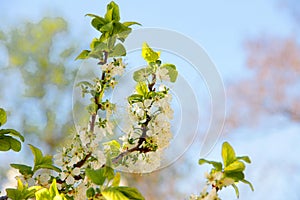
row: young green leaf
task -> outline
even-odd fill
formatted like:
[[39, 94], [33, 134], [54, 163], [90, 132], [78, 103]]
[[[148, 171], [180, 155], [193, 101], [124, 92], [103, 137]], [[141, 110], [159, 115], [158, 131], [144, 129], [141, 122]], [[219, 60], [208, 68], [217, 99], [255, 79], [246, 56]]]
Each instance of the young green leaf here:
[[144, 200], [144, 198], [141, 194], [137, 189], [123, 186], [119, 186], [121, 187], [110, 187], [101, 192], [103, 196], [104, 196], [106, 200]]
[[22, 142], [26, 141], [25, 140], [23, 136], [17, 131], [13, 129], [1, 129], [0, 132], [0, 136], [6, 134], [13, 136], [19, 137]]
[[57, 188], [56, 179], [53, 179], [53, 180], [52, 184], [51, 184], [49, 189], [45, 188], [44, 188], [40, 190], [35, 193], [36, 200], [51, 200], [49, 199], [58, 200], [67, 200], [64, 196], [63, 194], [60, 194]]
[[121, 146], [120, 143], [115, 140], [111, 140], [111, 141], [103, 143], [103, 145], [108, 147], [107, 150], [108, 148], [107, 153], [108, 153], [113, 157], [117, 156], [119, 155]]
[[90, 51], [88, 50], [84, 50], [74, 59], [76, 60], [81, 59], [85, 59], [89, 58]]
[[0, 108], [0, 126], [1, 126], [6, 123], [7, 119], [7, 116], [5, 110], [2, 108]]
[[11, 148], [10, 141], [5, 137], [7, 136], [0, 136], [0, 151], [9, 151]]
[[252, 184], [248, 181], [244, 179], [240, 181], [246, 184], [248, 184], [252, 191], [254, 191], [254, 188]]
[[39, 169], [50, 169], [59, 172], [61, 171], [58, 167], [54, 166], [53, 163], [52, 157], [51, 155], [47, 155], [43, 156], [43, 155], [40, 149], [39, 149], [34, 146], [29, 144], [29, 146], [34, 156], [34, 165], [33, 172], [35, 172]]
[[243, 172], [225, 172], [224, 174], [226, 175], [224, 176], [232, 179], [236, 182], [238, 182], [244, 179], [245, 176]]
[[119, 6], [113, 1], [111, 1], [107, 6], [107, 11], [105, 15], [105, 19], [108, 21], [112, 21], [112, 20], [116, 21], [120, 21]]
[[113, 47], [112, 51], [109, 53], [109, 57], [116, 57], [125, 56], [126, 54], [126, 50], [124, 46], [120, 43], [117, 44], [117, 45]]
[[224, 171], [227, 172], [240, 172], [244, 171], [245, 167], [245, 164], [243, 162], [239, 161], [238, 162], [237, 160], [233, 162], [224, 168]]
[[222, 157], [225, 168], [226, 167], [232, 163], [236, 160], [236, 156], [234, 150], [231, 145], [227, 142], [224, 142], [222, 146]]
[[236, 160], [241, 160], [245, 161], [245, 162], [250, 164], [251, 162], [250, 158], [247, 156], [240, 156], [236, 157], [238, 159]]
[[149, 67], [145, 67], [147, 68], [138, 69], [140, 70], [135, 71], [133, 75], [133, 79], [137, 82], [142, 82], [147, 80], [148, 76], [152, 73], [152, 69]]
[[128, 100], [129, 104], [137, 103], [138, 102], [142, 102], [143, 100], [143, 95], [138, 94], [134, 94], [130, 96], [129, 95]]
[[160, 52], [156, 52], [152, 50], [146, 42], [144, 42], [142, 48], [142, 56], [148, 63], [152, 62], [156, 62], [156, 60], [158, 60], [160, 56]]
[[14, 168], [19, 170], [19, 173], [25, 176], [32, 175], [33, 175], [32, 167], [30, 166], [19, 164], [10, 164], [10, 166]]
[[95, 194], [95, 189], [93, 187], [89, 187], [91, 188], [88, 188], [86, 192], [86, 197], [87, 195], [88, 199], [92, 198]]
[[205, 163], [213, 165], [213, 166], [217, 171], [221, 171], [222, 169], [222, 163], [220, 162], [211, 161], [204, 159], [199, 159], [199, 165], [205, 164]]
[[23, 185], [22, 181], [19, 179], [18, 178], [17, 185], [17, 189], [12, 188], [8, 188], [6, 189], [7, 197], [12, 200], [26, 200], [30, 198], [33, 198], [35, 194], [35, 192], [41, 188], [40, 186], [33, 186], [28, 188], [28, 185]]
[[15, 139], [10, 136], [7, 137], [7, 138], [10, 143], [10, 147], [13, 151], [18, 152], [21, 150], [21, 142]]
[[114, 177], [112, 182], [112, 186], [119, 186], [121, 178], [121, 174], [118, 172], [117, 172]]
[[140, 95], [146, 96], [147, 95], [149, 91], [146, 83], [144, 82], [138, 82], [136, 86], [136, 92]]
[[124, 22], [123, 25], [127, 27], [131, 26], [132, 25], [137, 25], [142, 26], [140, 23], [136, 22]]
[[234, 188], [237, 198], [239, 198], [239, 191], [238, 187], [234, 184], [230, 185]]
[[105, 172], [104, 168], [97, 169], [97, 170], [86, 168], [85, 172], [87, 176], [94, 184], [102, 186], [106, 179]]
[[92, 26], [97, 30], [100, 31], [100, 28], [108, 22], [102, 17], [92, 14], [86, 14], [85, 16], [93, 17], [92, 21], [91, 22]]

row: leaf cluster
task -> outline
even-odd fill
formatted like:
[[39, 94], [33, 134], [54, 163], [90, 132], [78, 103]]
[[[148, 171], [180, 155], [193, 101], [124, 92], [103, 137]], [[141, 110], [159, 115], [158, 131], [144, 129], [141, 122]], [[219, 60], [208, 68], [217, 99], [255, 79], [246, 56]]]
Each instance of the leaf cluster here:
[[32, 177], [34, 174], [36, 172], [40, 169], [49, 169], [58, 172], [62, 171], [57, 167], [53, 165], [52, 155], [43, 155], [40, 149], [32, 145], [29, 145], [30, 148], [34, 157], [34, 166], [32, 167], [27, 165], [19, 164], [11, 164], [11, 168], [12, 167], [19, 170], [20, 174], [21, 174], [25, 177]]
[[115, 173], [113, 169], [111, 167], [105, 166], [96, 170], [88, 168], [85, 170], [87, 176], [95, 185], [100, 186], [96, 188], [92, 187], [89, 188], [86, 193], [88, 198], [93, 198], [98, 196], [102, 196], [107, 200], [144, 200], [144, 198], [141, 194], [136, 188], [121, 186], [119, 186], [121, 178], [121, 176], [119, 172]]
[[[250, 157], [246, 156], [236, 156], [236, 154], [233, 148], [228, 142], [224, 142], [222, 146], [222, 158], [223, 162], [211, 161], [204, 159], [200, 159], [199, 162], [200, 165], [205, 164], [203, 163], [211, 164], [213, 167], [208, 177], [208, 183], [212, 183], [212, 186], [220, 190], [224, 187], [229, 186], [229, 185], [233, 187], [236, 193], [236, 196], [239, 197], [239, 191], [237, 186], [235, 185], [239, 182], [242, 182], [249, 185], [252, 191], [254, 189], [251, 183], [245, 179], [245, 175], [244, 173], [245, 167], [246, 169], [245, 163], [251, 163]], [[215, 175], [219, 173], [223, 176], [220, 178], [216, 178]]]
[[93, 40], [90, 45], [90, 50], [84, 50], [78, 55], [76, 59], [80, 59], [95, 58], [100, 60], [100, 62], [105, 63], [105, 59], [108, 57], [114, 57], [125, 56], [126, 52], [125, 48], [121, 43], [117, 43], [117, 40], [124, 42], [132, 30], [129, 26], [136, 25], [142, 25], [136, 22], [120, 22], [120, 17], [119, 6], [115, 2], [111, 1], [107, 6], [107, 11], [104, 17], [99, 16], [94, 14], [89, 14], [85, 15], [92, 18], [91, 24], [96, 30], [100, 32], [100, 37]]
[[[20, 141], [24, 142], [24, 137], [17, 131], [13, 129], [0, 129], [0, 151], [7, 151], [12, 150], [18, 152], [21, 150], [21, 143]], [[0, 108], [0, 127], [6, 123], [7, 121], [7, 116], [5, 110], [2, 108]], [[16, 139], [17, 138], [19, 139]]]
[[17, 188], [8, 188], [6, 189], [7, 197], [8, 197], [12, 200], [26, 200], [35, 196], [36, 191], [37, 191], [42, 188], [40, 186], [36, 186], [28, 187], [28, 184], [25, 184], [25, 186], [19, 178], [17, 181]]

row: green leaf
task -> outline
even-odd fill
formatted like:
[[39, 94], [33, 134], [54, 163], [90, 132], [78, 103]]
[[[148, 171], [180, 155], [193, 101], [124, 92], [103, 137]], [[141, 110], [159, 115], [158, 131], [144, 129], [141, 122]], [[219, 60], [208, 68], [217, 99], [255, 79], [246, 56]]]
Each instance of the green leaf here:
[[232, 163], [236, 160], [236, 155], [233, 148], [232, 147], [228, 142], [224, 142], [222, 146], [222, 157], [225, 168], [226, 167]]
[[91, 188], [88, 188], [86, 192], [86, 196], [90, 199], [91, 198], [95, 195], [95, 189], [93, 187], [89, 187]]
[[106, 153], [110, 153], [111, 156], [114, 157], [119, 155], [121, 146], [120, 143], [115, 140], [111, 140], [111, 141], [103, 143], [104, 146], [108, 146], [110, 148], [106, 148], [108, 149]]
[[243, 162], [239, 161], [234, 161], [234, 162], [230, 164], [226, 167], [224, 169], [225, 172], [240, 172], [244, 171], [245, 167], [245, 164]]
[[23, 196], [21, 191], [19, 191], [16, 189], [11, 188], [7, 188], [6, 190], [7, 196], [8, 197], [12, 200], [20, 200], [24, 199], [21, 197]]
[[247, 156], [240, 156], [236, 157], [238, 159], [236, 160], [241, 160], [245, 161], [245, 162], [250, 164], [251, 162], [250, 158]]
[[160, 52], [156, 52], [152, 50], [146, 42], [144, 42], [142, 48], [142, 56], [148, 63], [151, 62], [156, 62], [157, 59], [158, 61], [160, 54]]
[[243, 172], [225, 172], [224, 175], [225, 173], [225, 177], [231, 178], [236, 182], [243, 180], [245, 176]]
[[98, 105], [96, 103], [92, 102], [91, 104], [87, 106], [87, 109], [90, 114], [96, 114], [98, 110]]
[[106, 166], [102, 169], [104, 169], [104, 174], [109, 181], [114, 179], [115, 176], [114, 169], [108, 166]]
[[114, 22], [110, 22], [106, 24], [100, 28], [100, 31], [103, 32], [109, 32], [107, 33], [112, 34], [114, 27]]
[[117, 172], [113, 179], [112, 184], [112, 186], [119, 186], [121, 178], [121, 174], [118, 172]]
[[102, 191], [102, 195], [108, 200], [144, 200], [144, 198], [141, 194], [136, 188], [133, 188], [122, 186], [118, 187], [110, 187]]
[[17, 185], [17, 189], [10, 188], [6, 189], [7, 195], [10, 199], [15, 200], [21, 200], [26, 199], [33, 198], [35, 194], [35, 192], [41, 188], [40, 186], [33, 186], [28, 188], [28, 186], [27, 185], [23, 185], [22, 181], [19, 179], [18, 178]]
[[254, 191], [254, 188], [252, 184], [248, 181], [244, 179], [240, 181], [246, 184], [248, 184], [252, 191]]
[[17, 131], [13, 129], [1, 129], [0, 131], [0, 135], [4, 134], [2, 135], [7, 134], [13, 136], [19, 137], [22, 142], [26, 141], [25, 140], [23, 136]]
[[74, 59], [76, 60], [81, 59], [85, 59], [89, 58], [90, 51], [88, 50], [84, 50]]
[[92, 21], [91, 22], [92, 26], [97, 30], [100, 31], [100, 28], [108, 22], [102, 17], [92, 14], [86, 14], [86, 16], [93, 17]]
[[125, 56], [126, 54], [126, 50], [124, 46], [120, 43], [118, 43], [112, 50], [109, 54], [109, 57], [116, 57]]
[[133, 75], [133, 79], [137, 82], [141, 82], [146, 81], [149, 75], [152, 74], [152, 69], [149, 67], [145, 67], [147, 68], [138, 69], [140, 70], [135, 71]]
[[163, 68], [164, 68], [168, 70], [168, 74], [170, 78], [170, 80], [171, 82], [175, 82], [177, 78], [178, 74], [178, 71], [176, 70], [176, 66], [172, 64], [165, 64], [160, 67]]
[[48, 200], [52, 199], [48, 189], [46, 188], [44, 188], [40, 190], [35, 193], [36, 200]]
[[39, 169], [50, 169], [58, 172], [62, 171], [59, 168], [53, 165], [52, 157], [51, 155], [47, 155], [43, 156], [43, 155], [40, 149], [39, 149], [34, 146], [29, 144], [31, 150], [34, 156], [34, 165], [33, 172], [35, 172]]
[[45, 188], [44, 188], [40, 190], [35, 193], [36, 200], [67, 200], [64, 196], [63, 194], [59, 194], [59, 192], [57, 188], [56, 179], [53, 179], [53, 180], [52, 184], [51, 184], [49, 189]]
[[146, 96], [147, 95], [149, 91], [146, 83], [144, 82], [138, 82], [136, 86], [136, 92], [140, 95]]
[[138, 25], [142, 26], [140, 23], [136, 22], [124, 22], [123, 25], [126, 25], [124, 26], [128, 27], [132, 25]]
[[105, 182], [106, 178], [104, 171], [104, 169], [102, 168], [96, 170], [92, 169], [86, 168], [85, 172], [87, 177], [95, 184], [101, 186]]
[[11, 147], [9, 139], [5, 138], [8, 136], [0, 136], [0, 151], [9, 151]]
[[134, 94], [130, 96], [129, 95], [128, 100], [129, 104], [137, 103], [138, 102], [142, 102], [143, 100], [143, 95], [135, 94]]
[[16, 152], [19, 152], [21, 149], [21, 142], [20, 142], [17, 140], [11, 137], [7, 138], [9, 139], [11, 149]]
[[5, 110], [2, 108], [0, 108], [0, 126], [1, 126], [6, 123], [7, 119], [7, 116]]
[[234, 188], [237, 198], [239, 198], [239, 191], [238, 187], [234, 184], [230, 185]]
[[220, 162], [211, 161], [204, 159], [199, 159], [199, 165], [205, 164], [205, 163], [213, 165], [214, 167], [217, 171], [221, 171], [222, 169], [222, 163]]
[[107, 11], [105, 15], [105, 19], [108, 21], [113, 21], [111, 20], [120, 21], [119, 6], [113, 1], [111, 1], [107, 6]]
[[32, 167], [30, 166], [19, 164], [10, 164], [10, 166], [14, 168], [19, 170], [19, 174], [20, 173], [25, 176], [32, 175], [33, 175]]

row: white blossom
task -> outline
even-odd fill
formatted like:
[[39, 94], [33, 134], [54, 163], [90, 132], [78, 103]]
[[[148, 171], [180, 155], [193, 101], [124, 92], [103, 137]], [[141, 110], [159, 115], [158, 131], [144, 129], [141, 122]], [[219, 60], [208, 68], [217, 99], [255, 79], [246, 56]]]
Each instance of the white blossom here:
[[168, 73], [170, 72], [165, 68], [158, 68], [156, 72], [156, 76], [160, 79], [158, 80], [165, 81], [170, 81], [170, 77]]

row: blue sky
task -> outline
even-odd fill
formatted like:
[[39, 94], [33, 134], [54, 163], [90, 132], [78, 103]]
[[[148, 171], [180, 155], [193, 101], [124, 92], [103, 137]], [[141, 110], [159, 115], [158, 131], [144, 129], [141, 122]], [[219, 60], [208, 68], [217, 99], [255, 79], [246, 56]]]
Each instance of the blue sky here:
[[[280, 3], [280, 1], [271, 0], [261, 1], [260, 0], [248, 1], [231, 0], [222, 2], [217, 0], [207, 1], [185, 0], [187, 1], [172, 1], [168, 0], [160, 1], [156, 0], [148, 1], [132, 0], [130, 1], [115, 1], [121, 6], [121, 15], [124, 21], [131, 20], [137, 21], [142, 23], [144, 27], [154, 27], [165, 28], [177, 31], [191, 38], [205, 49], [215, 63], [226, 80], [234, 76], [238, 76], [243, 73], [244, 57], [243, 48], [242, 44], [246, 38], [257, 36], [264, 33], [274, 33], [285, 36], [291, 34], [291, 21], [290, 17]], [[77, 30], [71, 34], [93, 37], [97, 34], [89, 28], [89, 18], [83, 16], [87, 13], [104, 13], [106, 5], [109, 1], [87, 1], [69, 0], [61, 1], [57, 0], [49, 1], [41, 1], [35, 0], [29, 1], [14, 0], [1, 2], [0, 8], [1, 10], [0, 16], [2, 20], [0, 27], [5, 29], [11, 25], [17, 25], [24, 20], [32, 20], [37, 21], [43, 16], [62, 16], [66, 18], [70, 24], [71, 30]]]
[[[121, 16], [123, 21], [137, 21], [143, 24], [143, 27], [154, 27], [170, 29], [181, 33], [189, 37], [202, 46], [216, 65], [226, 83], [245, 76], [245, 54], [242, 43], [247, 39], [264, 34], [287, 36], [293, 34], [293, 22], [285, 9], [282, 5], [280, 0], [264, 0], [242, 1], [238, 0], [218, 1], [189, 0], [181, 1], [160, 0], [144, 1], [139, 0], [117, 1], [121, 9]], [[283, 126], [270, 128], [263, 130], [254, 130], [266, 134], [252, 134], [251, 130], [242, 130], [242, 135], [234, 133], [224, 138], [232, 141], [238, 152], [250, 155], [253, 159], [253, 166], [249, 166], [248, 174], [249, 180], [253, 182], [256, 190], [253, 194], [246, 189], [241, 193], [241, 199], [284, 199], [300, 199], [293, 192], [299, 184], [299, 179], [290, 177], [293, 171], [283, 170], [286, 166], [293, 169], [299, 169], [300, 165], [295, 155], [289, 153], [292, 146], [299, 146], [300, 137], [294, 133], [300, 130], [298, 125], [287, 122]], [[80, 49], [84, 48], [90, 39], [99, 35], [90, 28], [90, 19], [83, 16], [87, 13], [103, 14], [108, 1], [98, 0], [87, 0], [83, 1], [75, 0], [33, 0], [29, 1], [17, 0], [2, 1], [0, 5], [0, 16], [1, 20], [0, 29], [5, 30], [18, 25], [27, 20], [39, 21], [43, 16], [62, 16], [70, 23], [70, 37], [76, 38], [83, 37], [80, 41]], [[224, 194], [224, 199], [232, 199], [235, 193], [231, 191]], [[220, 149], [216, 148], [212, 153], [212, 157], [218, 159]], [[287, 156], [284, 163], [280, 162], [280, 158]], [[287, 142], [279, 149], [282, 141]], [[299, 177], [298, 172], [294, 173], [295, 177]], [[198, 177], [202, 177], [201, 173]]]

